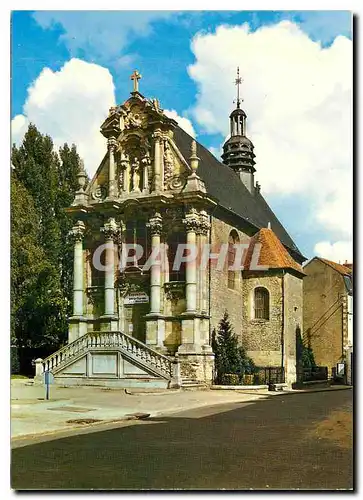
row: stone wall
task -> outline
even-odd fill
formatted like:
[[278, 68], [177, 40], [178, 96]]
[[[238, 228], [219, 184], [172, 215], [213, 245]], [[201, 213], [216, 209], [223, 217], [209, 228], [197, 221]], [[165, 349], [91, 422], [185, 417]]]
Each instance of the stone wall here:
[[[230, 320], [236, 334], [241, 342], [243, 330], [243, 301], [242, 290], [243, 286], [241, 273], [236, 273], [236, 284], [235, 289], [228, 289], [228, 268], [227, 259], [223, 270], [216, 270], [216, 262], [211, 262], [210, 295], [211, 329], [216, 328], [226, 309], [229, 315]], [[248, 237], [241, 231], [229, 224], [212, 216], [212, 224], [211, 231], [213, 244], [210, 252], [217, 252], [222, 244], [228, 244], [229, 233], [234, 229], [237, 233], [240, 239], [240, 243], [246, 243]]]
[[[256, 365], [265, 366], [281, 366], [281, 346], [282, 324], [282, 280], [281, 276], [274, 274], [265, 275], [248, 273], [243, 279], [243, 343], [249, 356], [255, 361]], [[255, 288], [260, 286], [266, 288], [269, 292], [270, 296], [269, 305], [269, 320], [259, 319], [254, 319], [254, 292]]]
[[296, 381], [296, 346], [297, 338], [303, 330], [303, 279], [289, 273], [284, 274], [284, 355], [285, 377], [285, 381], [290, 385]]
[[344, 314], [344, 300], [343, 298], [346, 293], [343, 277], [336, 271], [326, 264], [319, 260], [313, 260], [304, 267], [304, 272], [308, 275], [303, 278], [304, 310], [304, 319], [303, 338], [305, 345], [310, 345], [313, 351], [316, 363], [321, 366], [328, 366], [329, 371], [340, 361], [343, 354], [343, 339], [346, 329], [346, 318]]
[[178, 354], [179, 362], [180, 360], [181, 377], [184, 378], [196, 380], [203, 382], [208, 385], [212, 384], [214, 369], [214, 353], [209, 353], [207, 354]]

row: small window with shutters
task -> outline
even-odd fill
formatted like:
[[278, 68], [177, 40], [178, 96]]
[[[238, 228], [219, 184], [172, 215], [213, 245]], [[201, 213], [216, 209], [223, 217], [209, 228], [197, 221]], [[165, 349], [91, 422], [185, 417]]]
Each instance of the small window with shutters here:
[[262, 287], [257, 287], [254, 292], [254, 319], [260, 319], [269, 320], [269, 293], [267, 289]]

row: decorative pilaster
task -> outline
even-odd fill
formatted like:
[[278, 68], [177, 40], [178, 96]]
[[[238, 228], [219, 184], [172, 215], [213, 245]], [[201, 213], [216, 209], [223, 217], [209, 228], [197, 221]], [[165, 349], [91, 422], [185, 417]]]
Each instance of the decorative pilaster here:
[[83, 256], [83, 239], [85, 231], [85, 224], [79, 220], [73, 227], [69, 233], [69, 239], [74, 242], [73, 282], [73, 314], [71, 318], [69, 318], [69, 335], [68, 333], [69, 342], [71, 342], [86, 332], [83, 315], [84, 291], [84, 275], [83, 271], [84, 267]]
[[109, 165], [109, 173], [108, 194], [108, 198], [113, 199], [118, 196], [117, 189], [117, 185], [115, 175], [115, 153], [117, 145], [117, 140], [113, 137], [109, 137], [108, 140]]
[[157, 212], [150, 218], [147, 226], [151, 235], [151, 246], [152, 254], [158, 258], [154, 258], [151, 266], [150, 285], [150, 313], [146, 316], [147, 320], [146, 337], [146, 344], [155, 345], [161, 349], [164, 347], [165, 331], [165, 322], [161, 313], [161, 260], [163, 257], [161, 254], [161, 235], [163, 227], [161, 214]]
[[161, 160], [161, 134], [159, 130], [157, 130], [154, 134], [154, 189], [155, 191], [159, 191], [162, 189], [161, 184], [161, 171], [162, 167]]
[[114, 218], [109, 218], [107, 222], [101, 228], [101, 232], [104, 234], [106, 246], [105, 252], [105, 310], [104, 315], [102, 318], [111, 321], [107, 324], [112, 328], [118, 326], [113, 323], [118, 320], [115, 314], [115, 288], [114, 284], [115, 278], [115, 249], [114, 242], [117, 241], [119, 233], [119, 228]]

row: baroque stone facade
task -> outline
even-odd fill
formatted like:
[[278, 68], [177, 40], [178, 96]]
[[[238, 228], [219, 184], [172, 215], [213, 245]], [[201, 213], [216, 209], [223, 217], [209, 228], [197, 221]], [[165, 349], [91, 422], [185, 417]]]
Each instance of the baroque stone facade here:
[[[84, 165], [80, 165], [79, 187], [69, 213], [76, 223], [70, 235], [74, 242], [74, 311], [69, 323], [69, 343], [74, 342], [88, 332], [122, 332], [125, 338], [136, 338], [138, 349], [144, 347], [178, 361], [182, 377], [210, 384], [213, 378], [214, 356], [211, 346], [211, 334], [226, 310], [240, 341], [258, 365], [284, 367], [288, 383], [292, 383], [295, 375], [295, 331], [297, 323], [301, 324], [302, 300], [300, 264], [304, 259], [263, 198], [253, 179], [254, 168], [229, 164], [233, 155], [234, 142], [229, 143], [226, 164], [220, 162], [165, 115], [158, 101], [145, 98], [138, 90], [138, 76], [134, 74], [135, 87], [125, 104], [111, 108], [100, 131], [108, 140], [107, 153], [89, 184], [85, 187]], [[279, 242], [279, 258], [268, 271], [255, 273], [229, 269], [233, 245], [245, 244], [246, 250], [271, 219], [274, 228], [268, 229]], [[178, 270], [173, 265], [181, 244], [197, 249], [197, 258], [186, 260]], [[216, 255], [224, 247], [226, 260], [220, 270], [213, 259], [201, 265], [202, 254], [206, 246]], [[263, 289], [268, 302], [267, 318], [255, 317], [264, 309], [255, 308], [255, 288]], [[234, 124], [242, 116], [240, 112], [231, 115], [231, 130], [243, 135], [245, 128]]]

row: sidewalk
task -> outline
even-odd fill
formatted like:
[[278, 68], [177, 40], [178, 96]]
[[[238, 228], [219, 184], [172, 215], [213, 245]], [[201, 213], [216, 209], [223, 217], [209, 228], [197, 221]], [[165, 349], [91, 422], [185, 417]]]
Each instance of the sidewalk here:
[[242, 403], [251, 402], [275, 396], [322, 391], [349, 389], [347, 386], [317, 387], [279, 392], [270, 392], [266, 390], [251, 391], [247, 390], [196, 390], [192, 391], [174, 390], [154, 390], [150, 392], [134, 389], [111, 389], [87, 386], [79, 387], [72, 387], [50, 386], [50, 399], [45, 401], [45, 385], [35, 385], [31, 379], [12, 379], [11, 384], [11, 437], [15, 440], [30, 436], [37, 436], [51, 434], [58, 432], [123, 421], [145, 416], [166, 416], [180, 411], [209, 406], [232, 403]]
[[[132, 389], [112, 389], [97, 387], [72, 387], [50, 386], [50, 399], [45, 401], [45, 385], [33, 385], [32, 380], [22, 379], [12, 379], [11, 384], [11, 439], [21, 438], [30, 435], [42, 435], [75, 428], [84, 428], [87, 420], [95, 420], [94, 424], [105, 424], [113, 421], [130, 419], [136, 413], [145, 413], [153, 417], [205, 406], [232, 403], [242, 403], [267, 398], [268, 394], [246, 394], [241, 391], [222, 391], [200, 390], [191, 391], [173, 390], [156, 390], [148, 392]], [[82, 421], [78, 423], [71, 422], [75, 420]]]

